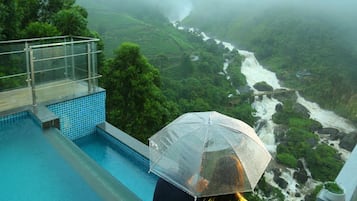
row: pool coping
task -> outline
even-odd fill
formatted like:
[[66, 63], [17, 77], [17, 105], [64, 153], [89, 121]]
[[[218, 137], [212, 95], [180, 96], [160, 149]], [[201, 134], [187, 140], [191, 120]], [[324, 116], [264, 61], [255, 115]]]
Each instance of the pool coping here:
[[103, 123], [97, 125], [97, 129], [98, 128], [104, 131], [112, 136], [121, 142], [126, 145], [130, 148], [134, 150], [141, 155], [148, 159], [149, 159], [149, 147], [145, 144], [141, 142], [135, 138], [122, 131], [114, 126], [107, 122], [103, 122]]

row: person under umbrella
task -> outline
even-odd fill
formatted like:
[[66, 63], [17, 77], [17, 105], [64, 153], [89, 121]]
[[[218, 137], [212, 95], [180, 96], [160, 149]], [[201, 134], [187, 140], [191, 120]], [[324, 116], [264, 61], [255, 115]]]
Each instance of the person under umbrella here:
[[[207, 179], [201, 178], [197, 183], [196, 189], [199, 189], [199, 191], [209, 191], [212, 189], [218, 189], [220, 188], [226, 191], [228, 190], [225, 188], [232, 188], [232, 186], [236, 186], [238, 189], [242, 184], [244, 173], [240, 161], [236, 157], [232, 156], [224, 156], [218, 160], [211, 179], [209, 182]], [[159, 178], [155, 189], [153, 201], [193, 201], [196, 199], [187, 193], [178, 188], [161, 178]], [[229, 194], [213, 196], [198, 198], [197, 201], [247, 201], [239, 192], [235, 192], [235, 189], [232, 189], [233, 193]], [[192, 177], [186, 182], [191, 183]], [[227, 166], [232, 166], [229, 168], [229, 172], [227, 172]]]
[[[178, 200], [182, 201], [199, 200], [201, 201], [238, 200], [242, 198], [238, 192], [246, 192], [253, 191], [271, 159], [271, 155], [257, 135], [252, 127], [241, 121], [214, 111], [208, 112], [199, 112], [187, 113], [182, 115], [149, 138], [150, 162], [150, 171], [160, 177], [154, 197], [154, 201], [158, 201], [162, 200], [173, 201]], [[175, 193], [169, 189], [163, 190], [162, 186], [170, 187], [170, 189], [175, 189]], [[183, 193], [186, 198], [174, 199]]]

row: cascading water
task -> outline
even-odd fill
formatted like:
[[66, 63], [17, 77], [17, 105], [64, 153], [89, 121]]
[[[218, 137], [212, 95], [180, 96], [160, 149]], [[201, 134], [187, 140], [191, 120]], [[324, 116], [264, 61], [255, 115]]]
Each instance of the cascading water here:
[[[256, 111], [254, 115], [259, 118], [259, 121], [264, 123], [256, 127], [256, 131], [258, 135], [265, 144], [267, 148], [272, 154], [276, 153], [276, 145], [274, 133], [274, 129], [275, 125], [271, 118], [276, 111], [275, 106], [280, 103], [277, 99], [270, 98], [265, 95], [260, 99], [256, 98], [252, 105], [252, 106]], [[245, 75], [248, 85], [253, 89], [254, 93], [258, 91], [253, 86], [259, 82], [265, 82], [271, 86], [274, 90], [279, 89], [288, 89], [281, 86], [280, 85], [275, 73], [271, 72], [260, 65], [252, 52], [242, 50], [238, 50], [239, 54], [244, 57], [241, 68], [241, 73]], [[311, 118], [321, 123], [325, 127], [335, 128], [347, 133], [349, 132], [356, 131], [356, 128], [345, 119], [330, 111], [322, 109], [315, 103], [306, 100], [297, 93], [297, 102], [306, 107], [310, 114]], [[300, 189], [296, 187], [297, 183], [293, 178], [294, 170], [287, 168], [282, 173], [282, 177], [288, 184], [285, 189], [281, 189], [284, 195], [286, 200], [302, 200], [304, 196], [304, 191], [314, 188], [316, 182], [310, 178], [306, 183], [304, 188]], [[266, 180], [273, 186], [279, 188], [279, 187], [273, 180], [273, 173], [270, 171], [265, 174]], [[221, 43], [232, 52], [235, 48], [232, 44], [215, 39], [216, 43]], [[223, 72], [228, 80], [229, 76], [227, 73], [227, 68], [229, 68], [229, 61], [226, 60], [223, 65]], [[199, 33], [199, 34], [205, 42], [210, 39], [204, 32]], [[337, 148], [338, 146], [336, 148], [347, 158], [349, 153], [348, 151]], [[188, 31], [197, 34], [194, 28], [189, 28]], [[175, 27], [182, 30], [185, 29], [174, 24]], [[299, 193], [301, 197], [295, 197]]]

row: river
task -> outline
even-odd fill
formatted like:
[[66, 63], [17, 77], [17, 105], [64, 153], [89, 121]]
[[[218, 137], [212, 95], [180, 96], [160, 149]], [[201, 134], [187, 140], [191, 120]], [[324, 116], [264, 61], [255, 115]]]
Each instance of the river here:
[[[230, 43], [214, 39], [218, 45], [220, 43], [222, 44], [231, 51], [237, 50], [240, 55], [244, 57], [241, 68], [241, 73], [245, 75], [248, 84], [252, 90], [257, 91], [253, 86], [257, 83], [263, 81], [272, 86], [274, 90], [279, 89], [288, 89], [281, 86], [275, 73], [268, 70], [259, 64], [253, 53], [245, 50], [240, 50], [236, 48]], [[276, 111], [275, 109], [276, 105], [280, 103], [277, 99], [270, 97], [264, 96], [261, 98], [256, 98], [252, 104], [252, 106], [256, 111], [253, 115], [259, 118], [259, 121], [264, 122], [263, 126], [255, 129], [258, 135], [272, 155], [275, 155], [277, 145], [275, 140], [274, 131], [275, 124], [272, 120], [272, 116]], [[335, 128], [343, 132], [348, 133], [357, 130], [348, 120], [341, 117], [330, 111], [321, 108], [317, 103], [311, 102], [302, 97], [297, 91], [297, 102], [307, 108], [310, 114], [310, 118], [320, 122], [323, 127]], [[293, 174], [295, 170], [287, 168], [283, 168], [281, 177], [289, 183], [286, 189], [281, 189], [287, 200], [293, 201], [303, 200], [305, 192], [314, 188], [319, 183], [309, 178], [304, 187], [302, 188], [297, 188], [297, 182], [293, 178]], [[329, 144], [334, 144], [336, 149], [340, 152], [342, 156], [345, 160], [349, 157], [350, 153], [349, 151], [339, 148], [338, 141], [329, 141]], [[273, 175], [272, 171], [268, 171], [265, 175], [266, 181], [275, 187], [279, 187], [273, 180]], [[229, 80], [229, 76], [227, 73], [227, 68], [229, 68], [229, 62], [227, 59], [223, 65], [223, 72]], [[199, 33], [204, 41], [206, 41], [211, 38], [203, 32]], [[187, 31], [197, 33], [196, 29], [190, 27]], [[186, 28], [180, 27], [176, 27], [182, 30]], [[296, 194], [300, 194], [300, 197], [296, 197]]]

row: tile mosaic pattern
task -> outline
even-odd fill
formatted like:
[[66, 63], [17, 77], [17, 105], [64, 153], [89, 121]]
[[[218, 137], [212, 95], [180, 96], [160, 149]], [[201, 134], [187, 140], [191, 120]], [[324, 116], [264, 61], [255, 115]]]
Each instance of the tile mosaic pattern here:
[[96, 125], [105, 122], [105, 91], [100, 92], [96, 93], [66, 101], [50, 105], [46, 107], [59, 117], [60, 121], [60, 128], [62, 133], [70, 139], [74, 140], [81, 137], [95, 133], [96, 129]]
[[0, 129], [6, 126], [8, 126], [18, 121], [19, 120], [25, 119], [28, 118], [29, 114], [27, 111], [23, 111], [25, 112], [21, 112], [13, 114], [12, 114], [5, 116], [0, 116]]

